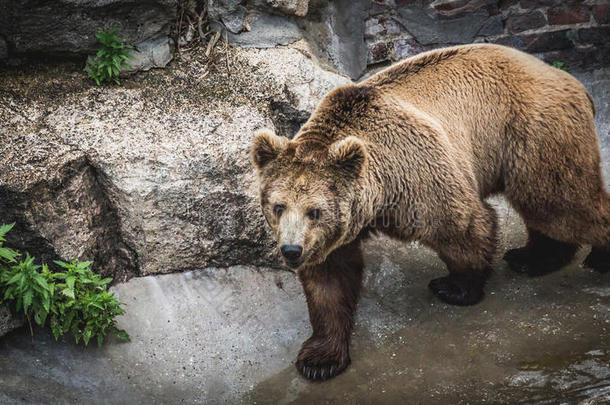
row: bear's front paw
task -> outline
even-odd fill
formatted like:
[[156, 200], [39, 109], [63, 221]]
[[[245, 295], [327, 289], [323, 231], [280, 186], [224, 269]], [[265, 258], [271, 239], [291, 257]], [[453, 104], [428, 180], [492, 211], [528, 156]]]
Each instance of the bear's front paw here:
[[484, 295], [483, 287], [484, 283], [484, 279], [480, 279], [476, 277], [471, 277], [456, 275], [450, 275], [450, 276], [434, 279], [429, 283], [429, 287], [435, 295], [445, 302], [452, 305], [458, 305], [462, 306], [473, 305], [481, 301]]
[[327, 338], [314, 338], [312, 337], [303, 343], [296, 362], [296, 368], [306, 379], [323, 381], [334, 377], [344, 371], [350, 363], [350, 359], [348, 351], [348, 344], [331, 344]]

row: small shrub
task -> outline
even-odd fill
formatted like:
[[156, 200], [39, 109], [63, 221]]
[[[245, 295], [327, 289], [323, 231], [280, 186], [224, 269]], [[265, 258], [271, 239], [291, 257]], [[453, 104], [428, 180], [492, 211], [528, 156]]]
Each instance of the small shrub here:
[[120, 302], [116, 300], [113, 293], [108, 293], [107, 288], [112, 278], [102, 278], [91, 270], [92, 262], [86, 261], [80, 262], [76, 259], [69, 263], [58, 261], [53, 262], [64, 271], [53, 273], [45, 263], [41, 266], [34, 264], [34, 258], [27, 253], [24, 260], [18, 261], [19, 253], [3, 246], [6, 233], [12, 228], [13, 224], [0, 226], [0, 304], [5, 303], [17, 314], [21, 313], [26, 317], [33, 340], [32, 318], [39, 326], [44, 326], [48, 321], [55, 339], [67, 333], [71, 333], [78, 344], [81, 340], [87, 345], [91, 339], [96, 339], [100, 347], [104, 339], [110, 332], [123, 340], [129, 340], [128, 333], [116, 327], [115, 317], [124, 313]]
[[122, 39], [117, 35], [116, 30], [112, 30], [102, 31], [96, 34], [96, 38], [99, 40], [100, 46], [96, 55], [93, 59], [87, 62], [85, 70], [88, 72], [89, 77], [95, 81], [96, 85], [100, 86], [102, 83], [113, 82], [120, 85], [119, 75], [121, 68], [131, 66], [126, 62], [129, 58], [129, 51], [134, 47], [124, 44]]
[[568, 72], [568, 69], [564, 62], [560, 61], [556, 61], [552, 63], [552, 66], [558, 69], [562, 70], [566, 72]]
[[54, 291], [54, 284], [47, 281], [49, 272], [47, 267], [45, 266], [42, 273], [38, 270], [42, 267], [34, 264], [34, 258], [26, 254], [26, 258], [22, 261], [6, 270], [2, 274], [0, 281], [3, 285], [4, 293], [2, 297], [3, 301], [12, 300], [17, 313], [22, 312], [25, 316], [32, 332], [31, 320], [33, 319], [38, 325], [43, 326], [51, 309], [51, 301]]
[[116, 300], [113, 293], [107, 293], [107, 285], [113, 279], [109, 278], [101, 279], [99, 275], [93, 273], [90, 267], [92, 262], [78, 262], [76, 259], [69, 263], [58, 261], [53, 262], [66, 270], [62, 272], [53, 274], [53, 279], [57, 281], [56, 288], [62, 299], [55, 300], [50, 320], [51, 329], [56, 339], [63, 334], [71, 332], [77, 343], [82, 339], [86, 346], [92, 337], [97, 338], [97, 343], [101, 346], [103, 339], [109, 332], [124, 340], [129, 340], [127, 333], [117, 328], [114, 319], [117, 315], [121, 315], [125, 313], [120, 307], [121, 303]]

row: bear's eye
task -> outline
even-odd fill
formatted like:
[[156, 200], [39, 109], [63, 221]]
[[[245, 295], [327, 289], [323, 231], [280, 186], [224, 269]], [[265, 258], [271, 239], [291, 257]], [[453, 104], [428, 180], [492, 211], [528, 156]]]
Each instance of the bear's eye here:
[[274, 215], [278, 217], [282, 215], [286, 208], [286, 206], [281, 204], [275, 204], [273, 208]]
[[308, 211], [306, 215], [311, 220], [316, 220], [320, 218], [321, 214], [321, 213], [320, 209], [312, 209]]

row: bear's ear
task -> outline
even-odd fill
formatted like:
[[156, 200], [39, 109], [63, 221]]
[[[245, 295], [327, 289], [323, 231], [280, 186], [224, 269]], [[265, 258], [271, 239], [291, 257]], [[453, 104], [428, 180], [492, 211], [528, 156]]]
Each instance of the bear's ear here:
[[367, 161], [367, 151], [364, 142], [355, 136], [350, 136], [331, 144], [329, 151], [329, 155], [332, 161], [341, 168], [355, 175], [360, 175]]
[[270, 129], [260, 129], [255, 135], [251, 152], [251, 159], [253, 163], [257, 168], [262, 169], [267, 164], [276, 158], [285, 147], [288, 141], [288, 138], [276, 136]]

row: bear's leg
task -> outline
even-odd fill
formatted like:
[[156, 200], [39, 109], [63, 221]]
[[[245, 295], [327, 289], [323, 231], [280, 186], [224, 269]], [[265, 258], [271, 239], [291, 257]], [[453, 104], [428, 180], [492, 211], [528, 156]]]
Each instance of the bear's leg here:
[[584, 265], [593, 269], [601, 273], [607, 273], [610, 269], [610, 249], [603, 248], [594, 246], [589, 254], [584, 261]]
[[601, 228], [600, 237], [596, 240], [592, 241], [593, 245], [591, 251], [585, 260], [583, 264], [601, 273], [606, 273], [610, 271], [610, 195], [604, 193], [602, 200], [602, 206], [600, 215], [597, 222], [603, 225], [597, 225]]
[[442, 233], [436, 237], [432, 243], [427, 243], [435, 250], [446, 264], [450, 273], [449, 276], [435, 279], [429, 283], [429, 287], [435, 295], [448, 304], [465, 306], [475, 304], [481, 301], [484, 295], [484, 285], [491, 271], [491, 267], [497, 246], [497, 217], [495, 212], [488, 203], [482, 202], [482, 207], [473, 213], [467, 225], [448, 224], [442, 227]]
[[345, 370], [350, 363], [349, 348], [350, 339], [353, 326], [353, 315], [355, 311], [362, 283], [363, 261], [359, 239], [333, 251], [322, 264], [301, 269], [298, 274], [306, 296], [310, 320], [313, 331], [312, 336], [304, 342], [298, 356], [296, 364], [297, 370], [308, 379], [317, 380], [325, 380], [333, 377]]
[[573, 258], [580, 245], [558, 241], [548, 237], [535, 230], [528, 228], [528, 243], [523, 247], [507, 251], [503, 258], [509, 265], [510, 269], [516, 272], [528, 274], [531, 277], [542, 276], [559, 270], [570, 262]]

